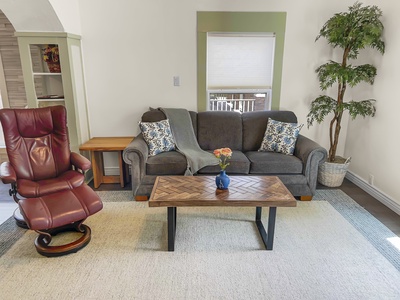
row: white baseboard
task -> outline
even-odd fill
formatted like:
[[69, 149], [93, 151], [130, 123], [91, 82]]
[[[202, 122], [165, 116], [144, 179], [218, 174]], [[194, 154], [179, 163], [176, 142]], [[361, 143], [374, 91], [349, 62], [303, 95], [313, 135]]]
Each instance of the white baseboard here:
[[378, 189], [374, 187], [367, 182], [363, 179], [353, 173], [349, 171], [348, 170], [345, 177], [350, 181], [372, 196], [386, 206], [395, 212], [400, 215], [400, 204], [396, 202], [390, 197]]

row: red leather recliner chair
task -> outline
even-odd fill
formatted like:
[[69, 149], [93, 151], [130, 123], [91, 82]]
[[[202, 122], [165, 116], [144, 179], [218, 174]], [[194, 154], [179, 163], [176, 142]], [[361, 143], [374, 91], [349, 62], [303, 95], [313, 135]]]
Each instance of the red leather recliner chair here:
[[[101, 210], [103, 205], [99, 197], [84, 181], [84, 172], [92, 167], [89, 160], [79, 154], [70, 151], [66, 113], [65, 106], [53, 106], [44, 108], [28, 109], [1, 109], [0, 114], [9, 162], [3, 162], [0, 167], [0, 178], [3, 183], [11, 184], [10, 194], [18, 204], [22, 217], [14, 214], [18, 225], [27, 227], [40, 233], [35, 242], [36, 249], [39, 253], [46, 256], [58, 256], [78, 251], [89, 243], [91, 235], [91, 229], [82, 223], [87, 217]], [[50, 246], [52, 236], [62, 231], [74, 230], [83, 233], [79, 239], [69, 244], [58, 246]], [[19, 200], [18, 195], [24, 198]]]

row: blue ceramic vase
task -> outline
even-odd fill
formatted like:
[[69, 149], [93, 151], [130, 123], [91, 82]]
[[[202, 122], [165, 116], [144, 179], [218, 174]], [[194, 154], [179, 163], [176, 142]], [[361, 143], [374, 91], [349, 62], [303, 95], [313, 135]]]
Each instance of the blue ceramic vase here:
[[217, 175], [215, 180], [217, 188], [217, 189], [224, 190], [228, 189], [228, 187], [230, 183], [230, 179], [228, 175], [227, 176], [225, 170], [221, 170], [219, 174], [220, 175]]

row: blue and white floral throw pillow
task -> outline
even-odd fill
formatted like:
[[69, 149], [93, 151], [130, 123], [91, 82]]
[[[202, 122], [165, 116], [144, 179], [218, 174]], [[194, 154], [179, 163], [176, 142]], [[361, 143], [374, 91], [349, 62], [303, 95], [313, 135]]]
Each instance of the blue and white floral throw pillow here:
[[287, 123], [269, 119], [262, 143], [260, 149], [257, 151], [267, 151], [278, 152], [283, 153], [289, 155], [293, 155], [297, 138], [301, 129], [303, 126], [303, 124], [291, 123]]
[[170, 126], [168, 119], [157, 122], [139, 122], [139, 126], [143, 135], [144, 139], [149, 147], [149, 155], [154, 156], [160, 153], [175, 150], [175, 143]]

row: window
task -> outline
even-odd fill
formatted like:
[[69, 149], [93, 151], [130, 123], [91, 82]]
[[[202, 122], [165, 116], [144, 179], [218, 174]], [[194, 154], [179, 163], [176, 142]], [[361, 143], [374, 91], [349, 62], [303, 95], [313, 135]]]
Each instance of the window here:
[[[240, 106], [240, 101], [231, 101], [234, 100], [245, 100], [251, 98], [255, 105], [265, 95], [266, 109], [280, 109], [280, 100], [284, 43], [285, 38], [286, 16], [286, 12], [215, 12], [199, 11], [197, 14], [197, 107], [198, 111], [210, 110], [210, 100], [227, 100], [222, 104], [232, 108], [235, 102]], [[225, 86], [214, 89], [218, 84], [208, 86], [208, 71], [207, 67], [208, 59], [208, 36], [216, 33], [228, 35], [232, 33], [245, 36], [249, 33], [253, 33], [253, 35], [262, 35], [266, 33], [274, 33], [273, 59], [271, 66], [271, 74], [273, 79], [269, 88], [263, 84], [249, 87], [241, 87], [236, 86], [232, 88]], [[248, 103], [241, 103], [242, 109]]]
[[249, 91], [235, 90], [234, 91], [226, 90], [224, 92], [218, 91], [208, 90], [209, 99], [208, 97], [209, 103], [208, 110], [221, 110], [236, 111], [241, 113], [250, 111], [267, 110], [271, 110], [271, 89], [263, 92], [258, 92], [254, 93], [254, 91], [250, 90]]
[[275, 37], [273, 33], [208, 33], [207, 38], [207, 86], [208, 110], [233, 110], [241, 112], [270, 109], [270, 100], [272, 85], [273, 68], [275, 41]]

